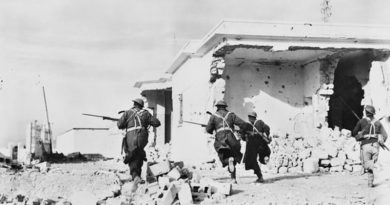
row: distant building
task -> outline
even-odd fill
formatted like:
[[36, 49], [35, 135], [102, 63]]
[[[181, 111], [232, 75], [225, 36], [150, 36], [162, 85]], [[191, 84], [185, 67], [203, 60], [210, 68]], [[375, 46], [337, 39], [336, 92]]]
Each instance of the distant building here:
[[107, 128], [72, 128], [61, 135], [57, 136], [56, 141], [56, 147], [54, 151], [55, 152], [66, 154], [77, 152], [84, 154], [101, 154], [106, 157], [121, 157], [121, 147], [123, 135], [115, 128], [111, 129]]
[[49, 130], [45, 124], [41, 124], [36, 119], [35, 121], [30, 123], [27, 127], [26, 140], [26, 149], [27, 155], [32, 155], [35, 157], [33, 158], [38, 158], [42, 157], [44, 152], [49, 153], [50, 147], [50, 134]]

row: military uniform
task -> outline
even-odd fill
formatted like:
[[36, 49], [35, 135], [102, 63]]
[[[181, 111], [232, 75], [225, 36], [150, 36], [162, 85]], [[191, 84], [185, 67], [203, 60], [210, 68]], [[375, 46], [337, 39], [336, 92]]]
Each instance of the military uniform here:
[[[229, 165], [229, 159], [234, 159], [233, 164], [240, 163], [243, 155], [240, 150], [241, 146], [239, 141], [235, 135], [234, 130], [234, 125], [241, 127], [245, 125], [245, 122], [233, 113], [226, 110], [226, 103], [223, 101], [221, 101], [216, 104], [216, 106], [221, 106], [223, 107], [218, 107], [217, 112], [211, 116], [206, 127], [206, 131], [212, 135], [215, 130], [215, 138], [214, 147], [218, 154], [219, 158], [222, 163], [223, 167]], [[229, 171], [232, 173], [232, 178], [236, 179], [235, 178], [235, 167], [233, 171], [229, 166]]]
[[146, 154], [144, 148], [148, 142], [148, 128], [151, 126], [156, 127], [160, 126], [160, 121], [154, 117], [146, 110], [141, 108], [143, 105], [143, 100], [137, 99], [133, 102], [140, 104], [140, 107], [136, 106], [125, 112], [119, 120], [117, 124], [119, 129], [125, 129], [126, 131], [125, 139], [123, 145], [123, 149], [126, 154], [124, 163], [129, 164], [130, 169], [130, 173], [133, 179], [140, 177], [141, 173], [141, 169], [144, 161], [146, 161]]
[[379, 140], [387, 140], [387, 134], [382, 125], [379, 121], [375, 121], [373, 117], [375, 113], [375, 109], [371, 106], [366, 106], [366, 112], [372, 113], [372, 117], [366, 117], [358, 121], [353, 131], [352, 130], [352, 134], [356, 139], [356, 140], [361, 142], [361, 145], [363, 165], [364, 168], [368, 174], [368, 184], [371, 188], [373, 186], [374, 174], [373, 175], [374, 165], [378, 159], [379, 151]]
[[[261, 170], [257, 161], [257, 157], [259, 156], [258, 161], [263, 164], [267, 164], [271, 151], [268, 145], [271, 140], [269, 139], [270, 130], [269, 126], [261, 120], [256, 120], [252, 123], [253, 122], [247, 123], [250, 125], [246, 129], [244, 140], [246, 141], [246, 149], [243, 162], [245, 163], [245, 169], [248, 170], [253, 169], [255, 174], [257, 175], [259, 180], [263, 180]], [[256, 113], [252, 112], [247, 116], [257, 117]]]

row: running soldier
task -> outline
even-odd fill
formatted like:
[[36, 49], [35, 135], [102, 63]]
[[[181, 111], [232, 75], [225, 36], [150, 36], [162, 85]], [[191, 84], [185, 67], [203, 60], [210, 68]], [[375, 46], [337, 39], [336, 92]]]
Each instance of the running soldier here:
[[135, 99], [133, 108], [125, 112], [119, 120], [117, 124], [119, 129], [125, 129], [126, 133], [125, 138], [122, 145], [122, 149], [125, 151], [125, 156], [124, 163], [129, 165], [130, 170], [130, 174], [134, 183], [133, 192], [137, 189], [138, 184], [142, 181], [141, 177], [141, 172], [143, 161], [146, 161], [146, 154], [144, 148], [148, 142], [148, 128], [151, 126], [156, 127], [160, 126], [160, 121], [151, 115], [148, 111], [144, 109], [144, 101], [141, 99]]
[[246, 129], [244, 140], [246, 141], [246, 150], [244, 156], [245, 169], [248, 170], [253, 169], [258, 178], [256, 182], [260, 183], [264, 182], [263, 176], [259, 165], [257, 161], [257, 157], [259, 157], [258, 159], [261, 164], [268, 164], [271, 151], [268, 145], [271, 141], [271, 138], [269, 137], [270, 129], [268, 125], [261, 120], [257, 119], [257, 112], [250, 112], [248, 115], [249, 125]]
[[380, 121], [374, 119], [375, 112], [375, 108], [368, 104], [365, 108], [365, 117], [359, 120], [352, 133], [356, 140], [361, 142], [361, 146], [363, 163], [363, 167], [368, 175], [368, 186], [373, 188], [374, 175], [373, 170], [374, 172], [374, 165], [377, 161], [379, 153], [380, 144], [383, 144], [387, 138], [387, 134]]
[[216, 103], [217, 110], [216, 113], [211, 116], [206, 127], [206, 131], [211, 135], [215, 130], [215, 138], [214, 147], [218, 154], [219, 158], [222, 163], [223, 167], [228, 166], [228, 171], [230, 172], [231, 176], [232, 183], [237, 183], [236, 178], [236, 170], [235, 165], [241, 162], [242, 158], [242, 153], [240, 152], [241, 146], [237, 136], [234, 131], [234, 125], [239, 126], [241, 130], [246, 123], [232, 112], [230, 112], [226, 109], [227, 105], [226, 102], [221, 100]]

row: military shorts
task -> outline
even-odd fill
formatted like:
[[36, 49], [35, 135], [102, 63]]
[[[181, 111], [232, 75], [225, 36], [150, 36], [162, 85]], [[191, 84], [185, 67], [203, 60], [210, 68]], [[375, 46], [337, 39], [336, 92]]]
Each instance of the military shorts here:
[[374, 169], [374, 164], [377, 162], [379, 154], [379, 145], [376, 141], [375, 143], [371, 143], [365, 144], [362, 146], [362, 152], [363, 166], [365, 169], [372, 170]]

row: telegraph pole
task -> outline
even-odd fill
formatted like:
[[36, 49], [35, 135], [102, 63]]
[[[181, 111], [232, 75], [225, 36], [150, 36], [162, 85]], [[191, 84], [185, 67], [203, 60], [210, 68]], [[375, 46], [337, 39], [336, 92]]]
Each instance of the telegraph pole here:
[[50, 139], [49, 146], [49, 154], [52, 154], [52, 132], [50, 123], [49, 118], [47, 103], [45, 92], [45, 89], [43, 85], [42, 87], [43, 91], [43, 95], [45, 104], [46, 115], [48, 126], [49, 141]]

